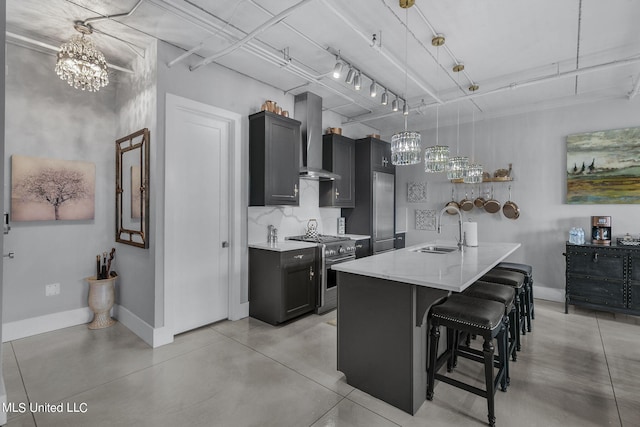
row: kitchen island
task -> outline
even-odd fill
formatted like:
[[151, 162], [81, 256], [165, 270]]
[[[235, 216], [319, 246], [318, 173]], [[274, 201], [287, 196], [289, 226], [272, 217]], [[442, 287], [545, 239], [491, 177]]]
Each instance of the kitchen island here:
[[[337, 310], [338, 346], [337, 369], [345, 374], [347, 383], [408, 413], [414, 414], [426, 400], [427, 374], [427, 316], [429, 308], [451, 292], [461, 292], [520, 247], [520, 243], [482, 243], [477, 247], [465, 247], [462, 252], [458, 251], [455, 244], [438, 242], [418, 245], [339, 264], [333, 267], [338, 273], [338, 305]], [[455, 248], [451, 252], [437, 251], [443, 247]]]

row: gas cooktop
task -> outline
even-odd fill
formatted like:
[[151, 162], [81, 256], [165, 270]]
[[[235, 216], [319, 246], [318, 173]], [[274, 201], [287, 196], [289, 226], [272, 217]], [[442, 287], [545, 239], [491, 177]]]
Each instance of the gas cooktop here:
[[329, 243], [336, 242], [352, 240], [348, 237], [342, 236], [322, 235], [319, 235], [315, 237], [308, 237], [304, 235], [298, 236], [293, 236], [286, 238], [289, 240], [301, 241], [319, 243]]

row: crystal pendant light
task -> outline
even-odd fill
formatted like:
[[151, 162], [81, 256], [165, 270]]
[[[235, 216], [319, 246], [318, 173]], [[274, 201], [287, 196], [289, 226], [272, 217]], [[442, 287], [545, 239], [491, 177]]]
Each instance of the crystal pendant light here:
[[[445, 172], [448, 164], [449, 156], [449, 147], [439, 145], [439, 103], [436, 106], [436, 146], [426, 147], [424, 158], [425, 168], [425, 172], [430, 173], [434, 173]], [[440, 35], [433, 38], [442, 41], [437, 43], [432, 40], [432, 44], [437, 47], [437, 53], [436, 60], [437, 65], [436, 76], [438, 76], [439, 62], [439, 46], [444, 43], [444, 36]]]
[[[456, 156], [450, 158], [448, 163], [447, 172], [447, 178], [450, 180], [463, 179], [467, 173], [469, 168], [469, 158], [459, 155], [459, 144], [460, 122], [460, 102], [458, 102], [457, 117], [457, 141]], [[463, 64], [456, 64], [453, 69], [453, 71], [458, 73], [464, 69]]]
[[[481, 164], [473, 163], [469, 165], [467, 172], [463, 178], [464, 183], [472, 184], [476, 184], [482, 182], [483, 176], [483, 168]], [[475, 159], [475, 110], [476, 109], [472, 110], [473, 114], [472, 123], [472, 159]]]
[[[421, 160], [421, 135], [417, 132], [407, 130], [407, 121], [409, 112], [409, 108], [405, 99], [403, 108], [404, 122], [404, 131], [393, 134], [391, 142], [391, 159], [393, 165], [410, 165], [419, 163]], [[412, 5], [404, 6], [406, 15], [405, 18], [405, 95], [407, 92], [407, 84], [408, 62], [407, 58], [408, 44], [408, 8]]]
[[104, 55], [95, 46], [93, 42], [88, 35], [92, 33], [92, 29], [90, 25], [76, 22], [74, 27], [81, 35], [75, 35], [67, 42], [62, 44], [58, 53], [55, 71], [58, 76], [72, 87], [92, 92], [97, 91], [109, 83], [107, 65]]

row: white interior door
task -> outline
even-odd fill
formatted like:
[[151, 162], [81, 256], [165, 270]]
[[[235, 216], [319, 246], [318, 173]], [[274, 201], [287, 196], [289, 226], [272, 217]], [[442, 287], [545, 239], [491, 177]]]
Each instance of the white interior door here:
[[188, 106], [168, 103], [166, 119], [165, 204], [165, 288], [171, 285], [173, 302], [172, 329], [175, 334], [196, 328], [228, 317], [229, 273], [229, 249], [222, 244], [229, 240], [229, 207], [228, 180], [230, 121], [216, 114], [217, 108], [195, 103]]

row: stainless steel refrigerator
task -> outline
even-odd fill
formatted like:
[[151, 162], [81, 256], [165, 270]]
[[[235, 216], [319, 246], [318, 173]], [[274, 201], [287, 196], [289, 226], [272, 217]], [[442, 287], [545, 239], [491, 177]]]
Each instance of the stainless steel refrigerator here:
[[390, 143], [371, 137], [356, 140], [355, 145], [355, 208], [342, 208], [342, 215], [346, 220], [346, 232], [352, 234], [367, 235], [371, 236], [370, 252], [374, 254], [394, 249], [395, 225], [395, 167], [391, 163]]
[[373, 175], [372, 214], [372, 246], [374, 254], [394, 249], [395, 225], [394, 217], [395, 187], [395, 176], [387, 173], [373, 171]]

